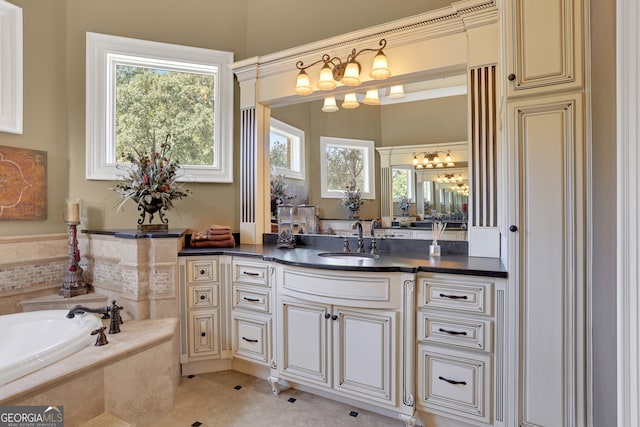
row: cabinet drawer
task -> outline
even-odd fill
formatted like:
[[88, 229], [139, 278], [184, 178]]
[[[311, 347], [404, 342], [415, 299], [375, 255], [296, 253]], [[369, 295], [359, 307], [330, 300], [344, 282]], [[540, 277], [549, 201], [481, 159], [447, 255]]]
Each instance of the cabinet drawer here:
[[491, 357], [486, 355], [444, 350], [424, 345], [418, 345], [418, 405], [431, 412], [442, 413], [489, 423], [490, 419], [491, 385]]
[[255, 263], [247, 261], [239, 261], [233, 260], [233, 282], [267, 286], [270, 286], [268, 272], [269, 274], [269, 265], [264, 263]]
[[418, 340], [427, 342], [442, 343], [487, 351], [491, 351], [491, 321], [470, 319], [456, 317], [438, 316], [428, 312], [418, 312]]
[[257, 287], [238, 284], [233, 286], [233, 308], [240, 308], [260, 312], [267, 313], [271, 313], [270, 295], [270, 291], [271, 290]]
[[200, 286], [188, 286], [188, 308], [205, 308], [218, 306], [218, 285], [202, 285]]
[[216, 331], [218, 330], [218, 312], [216, 308], [210, 310], [193, 312], [189, 314], [189, 330], [191, 334], [189, 342], [189, 357], [196, 357], [213, 356], [219, 354], [218, 335]]
[[187, 283], [214, 282], [218, 281], [218, 263], [217, 258], [210, 258], [206, 259], [188, 259], [186, 264], [187, 266]]
[[461, 278], [448, 278], [444, 279], [436, 277], [422, 277], [419, 279], [418, 294], [418, 308], [438, 308], [454, 310], [464, 312], [485, 314], [489, 315], [492, 311], [492, 300], [493, 282], [489, 280], [486, 281]]
[[233, 350], [234, 356], [263, 364], [264, 365], [269, 365], [271, 343], [270, 342], [271, 324], [270, 319], [266, 318], [233, 314]]

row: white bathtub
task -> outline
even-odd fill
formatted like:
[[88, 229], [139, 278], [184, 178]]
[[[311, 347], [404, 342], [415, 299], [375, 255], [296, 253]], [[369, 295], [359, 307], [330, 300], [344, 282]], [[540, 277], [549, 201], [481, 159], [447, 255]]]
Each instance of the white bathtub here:
[[103, 326], [99, 316], [89, 313], [77, 315], [72, 319], [66, 318], [67, 310], [41, 310], [0, 316], [0, 385], [7, 383], [57, 361], [95, 342], [96, 336], [90, 335], [91, 331]]

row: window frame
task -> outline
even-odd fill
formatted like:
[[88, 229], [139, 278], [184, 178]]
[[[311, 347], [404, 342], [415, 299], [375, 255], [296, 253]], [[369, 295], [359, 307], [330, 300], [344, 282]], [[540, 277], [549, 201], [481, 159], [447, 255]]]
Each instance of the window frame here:
[[121, 173], [117, 166], [115, 152], [115, 67], [122, 64], [141, 67], [169, 69], [175, 71], [199, 73], [213, 68], [217, 74], [215, 92], [214, 162], [209, 165], [180, 165], [182, 172], [178, 180], [184, 182], [232, 182], [233, 176], [233, 74], [229, 67], [233, 60], [233, 53], [221, 51], [87, 32], [86, 41], [86, 178], [90, 180], [116, 180]]
[[332, 190], [328, 188], [327, 175], [327, 158], [326, 154], [327, 148], [343, 148], [364, 150], [364, 165], [363, 169], [365, 188], [360, 189], [362, 199], [375, 199], [375, 158], [374, 154], [375, 148], [375, 141], [332, 137], [320, 136], [321, 196], [323, 198], [334, 198], [339, 199], [344, 197], [344, 190]]
[[302, 130], [276, 119], [270, 118], [269, 154], [271, 150], [271, 133], [277, 133], [285, 136], [291, 139], [292, 143], [291, 152], [292, 165], [297, 163], [297, 169], [291, 168], [284, 168], [271, 166], [272, 174], [278, 175], [282, 175], [287, 178], [298, 180], [305, 180], [305, 132]]
[[23, 23], [22, 8], [2, 0], [0, 4], [0, 42], [0, 95], [0, 132], [23, 134]]

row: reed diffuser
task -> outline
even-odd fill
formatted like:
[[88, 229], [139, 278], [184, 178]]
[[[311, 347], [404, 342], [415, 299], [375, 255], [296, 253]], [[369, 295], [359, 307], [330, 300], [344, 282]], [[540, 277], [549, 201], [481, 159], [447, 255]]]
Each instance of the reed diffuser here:
[[441, 256], [441, 248], [438, 244], [438, 240], [439, 241], [446, 228], [447, 223], [445, 223], [438, 221], [434, 221], [432, 224], [432, 232], [433, 234], [432, 243], [429, 247], [429, 256]]

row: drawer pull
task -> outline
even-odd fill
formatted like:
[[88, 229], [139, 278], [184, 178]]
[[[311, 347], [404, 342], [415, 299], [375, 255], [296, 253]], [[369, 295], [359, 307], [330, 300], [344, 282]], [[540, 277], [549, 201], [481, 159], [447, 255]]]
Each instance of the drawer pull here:
[[248, 276], [257, 277], [261, 274], [258, 273], [255, 273], [251, 272], [243, 271], [242, 274]]
[[466, 381], [457, 381], [448, 379], [441, 376], [439, 376], [438, 379], [446, 382], [450, 384], [457, 385], [465, 385], [467, 384]]
[[204, 275], [206, 274], [206, 270], [204, 269], [200, 269], [199, 272], [200, 275]]
[[205, 300], [206, 296], [204, 295], [200, 295], [200, 300]]
[[441, 328], [439, 328], [439, 332], [441, 332], [453, 335], [467, 335], [467, 332], [465, 331], [456, 331], [448, 330]]
[[242, 339], [247, 342], [252, 343], [256, 343], [259, 341], [256, 339], [250, 339], [243, 336]]
[[201, 332], [200, 336], [201, 334], [201, 337], [205, 337], [206, 335], [206, 333], [205, 332]]
[[253, 298], [243, 297], [244, 300], [250, 302], [258, 302], [261, 300], [257, 298]]
[[458, 295], [450, 295], [442, 293], [440, 293], [439, 296], [443, 298], [456, 299], [467, 299], [469, 298], [465, 295], [460, 296]]

